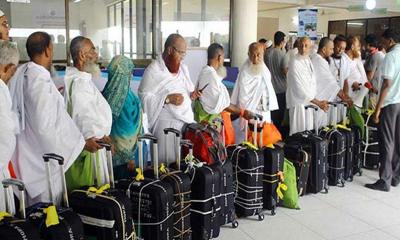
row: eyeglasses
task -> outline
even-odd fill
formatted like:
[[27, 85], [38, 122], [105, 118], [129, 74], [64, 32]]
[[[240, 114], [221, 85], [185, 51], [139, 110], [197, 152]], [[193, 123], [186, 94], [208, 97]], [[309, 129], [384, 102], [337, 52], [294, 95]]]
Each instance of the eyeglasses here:
[[182, 51], [177, 49], [176, 47], [172, 46], [172, 47], [180, 56], [184, 57], [186, 55], [186, 51]]

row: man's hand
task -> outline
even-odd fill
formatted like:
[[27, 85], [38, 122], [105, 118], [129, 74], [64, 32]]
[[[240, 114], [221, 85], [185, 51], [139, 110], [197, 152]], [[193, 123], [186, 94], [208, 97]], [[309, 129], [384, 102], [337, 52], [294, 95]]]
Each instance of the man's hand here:
[[329, 108], [329, 102], [327, 101], [318, 101], [317, 104], [317, 106], [323, 110], [323, 111], [328, 112]]
[[245, 120], [250, 120], [254, 118], [255, 114], [252, 112], [248, 110], [245, 110], [243, 116], [243, 118], [247, 119]]
[[202, 92], [200, 90], [196, 89], [195, 88], [195, 92], [194, 90], [190, 95], [191, 100], [193, 101], [199, 98], [202, 94]]
[[8, 84], [9, 80], [11, 79], [15, 72], [17, 68], [14, 64], [8, 64], [8, 65], [1, 69], [0, 70], [0, 79], [1, 79], [6, 83], [4, 84]]
[[127, 162], [127, 167], [128, 171], [133, 172], [135, 169], [135, 161], [133, 160], [129, 160], [128, 164]]
[[361, 86], [360, 83], [356, 82], [355, 81], [352, 85], [352, 87], [353, 91], [357, 91], [360, 90]]
[[380, 108], [377, 108], [373, 114], [372, 119], [373, 117], [373, 122], [377, 124], [379, 123], [380, 114], [381, 110]]
[[86, 140], [86, 145], [85, 143], [84, 149], [92, 153], [94, 153], [98, 151], [98, 150], [104, 148], [95, 141], [99, 139], [93, 138], [91, 138]]
[[170, 104], [177, 105], [175, 106], [180, 106], [183, 102], [184, 98], [182, 94], [178, 93], [173, 93], [175, 94], [169, 94], [167, 97], [168, 100]]

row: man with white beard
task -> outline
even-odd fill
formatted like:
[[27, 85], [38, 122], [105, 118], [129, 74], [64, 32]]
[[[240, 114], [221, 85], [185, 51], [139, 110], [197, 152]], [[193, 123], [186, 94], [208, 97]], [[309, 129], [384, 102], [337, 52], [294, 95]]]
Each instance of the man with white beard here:
[[195, 102], [195, 120], [198, 122], [208, 121], [210, 124], [214, 118], [219, 116], [224, 110], [234, 114], [238, 115], [242, 114], [241, 117], [251, 118], [251, 112], [244, 109], [241, 109], [230, 103], [230, 97], [227, 89], [222, 81], [226, 76], [226, 69], [223, 65], [224, 61], [224, 51], [223, 46], [217, 43], [214, 43], [209, 46], [207, 53], [208, 53], [208, 63], [202, 70], [199, 75], [198, 84], [198, 89], [202, 89], [201, 93], [202, 93], [201, 97]]
[[327, 113], [329, 107], [328, 105], [328, 101], [320, 100], [316, 98], [317, 92], [316, 80], [315, 75], [315, 71], [309, 56], [311, 49], [311, 43], [310, 38], [304, 37], [299, 39], [298, 52], [291, 60], [289, 64], [286, 98], [287, 102], [287, 107], [289, 110], [290, 134], [291, 135], [295, 133], [313, 129], [313, 112], [305, 109], [305, 105], [314, 104]]
[[360, 51], [361, 45], [360, 41], [358, 37], [351, 37], [347, 39], [346, 54], [350, 62], [350, 73], [348, 79], [348, 85], [349, 87], [347, 91], [345, 88], [345, 93], [349, 95], [349, 97], [353, 100], [354, 104], [360, 108], [363, 106], [363, 102], [364, 98], [369, 90], [363, 85], [368, 81], [366, 73], [361, 58]]
[[[200, 92], [196, 90], [191, 80], [187, 66], [181, 63], [186, 53], [187, 46], [183, 37], [178, 34], [170, 34], [164, 45], [164, 49], [163, 54], [151, 63], [146, 69], [139, 87], [138, 93], [143, 105], [143, 111], [147, 114], [149, 127], [150, 131], [158, 138], [159, 144], [159, 161], [164, 163], [168, 159], [174, 159], [176, 155], [174, 139], [172, 135], [166, 136], [163, 131], [166, 128], [173, 128], [181, 131], [184, 124], [195, 122], [193, 111], [191, 105], [193, 100], [195, 100], [200, 96]], [[169, 151], [165, 151], [168, 147]], [[165, 153], [168, 152], [168, 157]]]
[[[245, 109], [263, 116], [263, 122], [259, 124], [263, 127], [267, 123], [271, 123], [271, 111], [277, 110], [279, 108], [275, 92], [271, 80], [271, 74], [263, 60], [264, 53], [263, 48], [259, 43], [254, 42], [249, 45], [248, 54], [248, 59], [242, 66], [231, 97], [231, 103], [242, 109]], [[246, 122], [244, 118], [235, 121], [236, 142], [239, 143], [245, 139], [245, 134]], [[266, 131], [264, 134], [268, 134]]]
[[67, 110], [71, 117], [82, 134], [86, 142], [86, 148], [81, 154], [79, 159], [88, 159], [84, 156], [90, 155], [92, 161], [95, 161], [97, 176], [95, 176], [98, 187], [103, 184], [109, 182], [109, 178], [107, 169], [106, 151], [98, 142], [112, 143], [109, 137], [112, 124], [112, 113], [109, 105], [95, 85], [93, 81], [100, 77], [100, 69], [97, 63], [98, 56], [95, 48], [91, 40], [82, 36], [78, 36], [71, 41], [70, 50], [74, 66], [66, 68], [64, 96], [67, 106]]
[[[316, 98], [320, 100], [324, 100], [330, 102], [334, 101], [338, 97], [344, 102], [350, 105], [352, 104], [351, 100], [343, 91], [336, 80], [335, 77], [330, 70], [329, 65], [330, 58], [333, 53], [334, 45], [332, 40], [327, 37], [325, 37], [320, 40], [317, 53], [311, 56], [311, 60], [315, 71], [316, 81]], [[329, 124], [327, 115], [324, 111], [318, 110], [318, 127], [325, 126]]]
[[[18, 115], [19, 125], [19, 133], [17, 137], [15, 154], [12, 158], [17, 177], [25, 183], [28, 200], [28, 206], [38, 202], [50, 202], [49, 191], [47, 187], [45, 165], [41, 156], [47, 153], [55, 153], [64, 157], [65, 171], [70, 167], [84, 147], [84, 139], [65, 109], [64, 100], [51, 79], [50, 70], [53, 54], [53, 45], [51, 41], [51, 37], [46, 32], [35, 32], [28, 37], [26, 45], [27, 51], [31, 61], [19, 67], [14, 78], [10, 84], [10, 92], [12, 97], [13, 111]], [[54, 198], [57, 202], [61, 200], [62, 187], [58, 163], [50, 162], [53, 174], [52, 181]]]
[[[19, 54], [16, 45], [8, 41], [0, 40], [0, 121], [2, 125], [0, 129], [0, 182], [5, 179], [10, 177], [10, 173], [8, 168], [10, 161], [15, 149], [16, 139], [15, 135], [16, 131], [16, 126], [17, 120], [11, 109], [12, 105], [11, 98], [7, 84], [14, 74], [19, 60]], [[14, 213], [14, 205], [12, 189], [8, 188], [8, 198], [5, 198], [3, 187], [0, 185], [0, 211], [6, 211], [5, 206], [5, 199], [8, 201], [8, 206], [10, 206], [9, 213]]]

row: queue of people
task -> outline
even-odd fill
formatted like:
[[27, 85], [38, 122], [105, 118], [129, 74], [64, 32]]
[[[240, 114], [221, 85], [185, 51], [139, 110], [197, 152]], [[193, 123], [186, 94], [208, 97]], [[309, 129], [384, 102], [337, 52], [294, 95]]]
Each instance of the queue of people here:
[[[114, 174], [117, 179], [133, 176], [135, 168], [138, 136], [148, 129], [159, 141], [159, 161], [164, 162], [175, 157], [173, 136], [163, 134], [166, 127], [181, 130], [185, 123], [204, 122], [212, 125], [214, 118], [222, 118], [227, 123], [236, 118], [225, 130], [231, 138], [227, 143], [232, 144], [244, 141], [248, 121], [252, 124], [254, 115], [263, 116], [258, 128], [264, 128], [263, 143], [267, 145], [280, 140], [287, 134], [281, 135], [277, 129], [282, 130], [288, 116], [290, 134], [312, 129], [313, 115], [305, 110], [304, 105], [313, 104], [319, 108], [316, 121], [320, 127], [329, 122], [329, 102], [340, 101], [361, 108], [365, 96], [369, 93], [371, 102], [375, 107], [374, 121], [380, 122], [381, 148], [380, 180], [366, 187], [386, 191], [400, 183], [400, 153], [398, 149], [400, 138], [399, 126], [400, 120], [400, 34], [397, 30], [387, 29], [382, 37], [386, 56], [378, 50], [376, 37], [368, 36], [366, 40], [370, 54], [364, 67], [360, 58], [360, 38], [337, 36], [333, 41], [327, 37], [320, 40], [317, 53], [312, 53], [312, 42], [308, 37], [299, 38], [296, 44], [296, 52], [285, 53], [285, 35], [281, 32], [275, 33], [274, 44], [265, 56], [266, 44], [255, 42], [249, 44], [248, 58], [241, 67], [231, 97], [222, 81], [227, 76], [224, 64], [224, 48], [215, 42], [209, 46], [207, 64], [202, 70], [196, 85], [190, 78], [189, 70], [183, 62], [187, 49], [186, 41], [180, 34], [171, 34], [166, 40], [163, 53], [146, 68], [137, 95], [130, 89], [131, 76], [134, 66], [131, 60], [123, 56], [115, 56], [108, 67], [108, 82], [101, 93], [94, 83], [99, 76], [98, 55], [90, 39], [80, 36], [71, 40], [70, 49], [73, 66], [66, 69], [64, 92], [63, 96], [55, 86], [51, 76], [53, 47], [49, 33], [35, 32], [29, 36], [25, 46], [31, 61], [18, 67], [19, 54], [16, 46], [8, 38], [7, 18], [0, 13], [1, 27], [0, 56], [0, 120], [2, 124], [0, 131], [0, 178], [8, 178], [11, 171], [27, 185], [28, 206], [49, 199], [45, 181], [46, 174], [42, 158], [43, 153], [54, 152], [63, 156], [66, 162], [67, 182], [70, 189], [92, 184], [95, 178], [100, 185], [108, 181], [106, 155], [102, 142], [113, 145]], [[53, 178], [53, 192], [55, 199], [61, 200], [61, 178]], [[96, 176], [90, 171], [93, 161], [97, 167]], [[365, 87], [366, 82], [372, 82], [373, 88]], [[270, 134], [275, 136], [272, 142]]]

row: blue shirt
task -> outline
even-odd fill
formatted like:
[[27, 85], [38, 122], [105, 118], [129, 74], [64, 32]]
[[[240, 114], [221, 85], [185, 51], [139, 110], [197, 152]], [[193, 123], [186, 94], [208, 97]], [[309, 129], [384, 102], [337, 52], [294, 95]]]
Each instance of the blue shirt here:
[[391, 81], [392, 83], [387, 95], [384, 101], [383, 107], [393, 104], [395, 104], [400, 103], [400, 44], [396, 44], [392, 49], [391, 51], [387, 53], [384, 60], [382, 64], [382, 79], [387, 79]]

